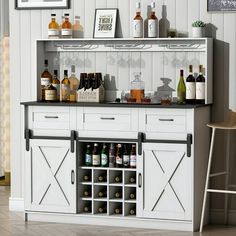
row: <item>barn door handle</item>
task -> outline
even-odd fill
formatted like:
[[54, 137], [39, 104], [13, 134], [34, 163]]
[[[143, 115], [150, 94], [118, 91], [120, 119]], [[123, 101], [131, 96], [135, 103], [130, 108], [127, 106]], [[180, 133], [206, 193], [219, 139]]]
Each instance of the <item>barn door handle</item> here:
[[75, 145], [74, 142], [76, 139], [76, 132], [73, 130], [72, 129], [70, 138], [71, 146], [70, 144], [71, 148], [70, 146], [71, 152], [72, 153], [74, 153], [75, 149]]
[[75, 181], [75, 174], [73, 169], [71, 172], [71, 184], [74, 185]]
[[142, 186], [142, 175], [143, 174], [139, 173], [138, 178], [138, 187], [141, 188]]

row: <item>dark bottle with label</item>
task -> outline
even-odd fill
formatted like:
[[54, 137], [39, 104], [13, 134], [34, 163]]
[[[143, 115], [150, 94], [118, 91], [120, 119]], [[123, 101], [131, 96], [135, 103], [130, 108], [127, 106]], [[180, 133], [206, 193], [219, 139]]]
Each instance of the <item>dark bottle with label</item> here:
[[83, 89], [85, 85], [85, 79], [87, 76], [87, 74], [85, 73], [81, 73], [80, 76], [80, 81], [79, 85], [78, 90]]
[[130, 156], [128, 152], [127, 144], [124, 144], [123, 160], [123, 166], [127, 168], [129, 167], [130, 163]]
[[191, 65], [189, 65], [189, 74], [187, 78], [186, 79], [186, 103], [189, 104], [195, 104], [196, 100], [196, 84], [195, 77], [193, 75], [193, 66]]
[[101, 159], [98, 148], [98, 144], [96, 142], [94, 145], [92, 156], [92, 160], [93, 166], [97, 167], [100, 166], [101, 162]]
[[122, 145], [120, 144], [117, 145], [116, 160], [116, 167], [120, 168], [123, 167], [123, 162], [122, 149]]
[[196, 80], [196, 103], [199, 104], [205, 104], [205, 77], [203, 75], [203, 67], [201, 64], [199, 67], [199, 74]]
[[136, 168], [137, 157], [136, 154], [136, 145], [134, 144], [132, 144], [132, 148], [130, 154], [130, 168]]
[[88, 166], [92, 166], [92, 155], [91, 146], [92, 145], [88, 144], [86, 149], [85, 158], [85, 165]]
[[107, 148], [107, 146], [104, 142], [103, 147], [101, 154], [101, 166], [104, 167], [108, 167], [108, 163], [109, 155]]
[[112, 144], [110, 144], [109, 153], [109, 167], [113, 168], [114, 167], [115, 167], [116, 160], [115, 157], [115, 146], [112, 142]]

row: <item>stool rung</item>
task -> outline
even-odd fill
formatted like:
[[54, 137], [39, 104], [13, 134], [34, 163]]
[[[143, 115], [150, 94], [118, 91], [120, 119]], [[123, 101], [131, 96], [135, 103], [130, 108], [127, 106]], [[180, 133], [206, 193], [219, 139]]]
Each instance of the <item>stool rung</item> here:
[[236, 194], [236, 191], [223, 190], [213, 189], [207, 189], [207, 192], [219, 193], [223, 193]]
[[210, 174], [210, 177], [214, 177], [228, 174], [228, 172], [224, 171], [225, 172], [221, 172]]

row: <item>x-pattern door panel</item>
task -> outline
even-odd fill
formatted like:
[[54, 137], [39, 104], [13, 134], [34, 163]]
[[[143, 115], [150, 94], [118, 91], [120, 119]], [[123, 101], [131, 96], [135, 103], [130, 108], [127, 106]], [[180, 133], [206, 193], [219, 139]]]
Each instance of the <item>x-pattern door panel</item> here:
[[192, 216], [191, 209], [192, 209], [191, 202], [192, 197], [191, 178], [191, 158], [187, 157], [186, 152], [186, 145], [182, 144], [144, 144], [143, 157], [143, 216], [146, 217], [166, 219], [191, 220]]
[[71, 175], [75, 173], [76, 160], [75, 153], [70, 153], [70, 141], [62, 140], [30, 140], [31, 146], [26, 158], [25, 165], [26, 163], [26, 187], [25, 191], [26, 199], [26, 209], [29, 210], [74, 213], [76, 212], [76, 177]]

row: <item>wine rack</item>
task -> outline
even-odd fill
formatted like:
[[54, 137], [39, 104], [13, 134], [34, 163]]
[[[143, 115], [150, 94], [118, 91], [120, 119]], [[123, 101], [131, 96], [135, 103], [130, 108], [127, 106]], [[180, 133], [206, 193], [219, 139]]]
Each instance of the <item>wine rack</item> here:
[[[117, 217], [136, 217], [136, 205], [137, 175], [136, 169], [126, 168], [93, 167], [80, 166], [78, 170], [78, 185], [79, 183], [78, 192], [78, 214], [90, 214], [99, 216], [106, 215]], [[86, 190], [91, 192], [91, 196], [87, 197], [83, 195]], [[87, 211], [88, 207], [92, 211]], [[88, 181], [84, 181], [84, 179], [89, 179]], [[132, 198], [129, 196], [132, 195]]]

